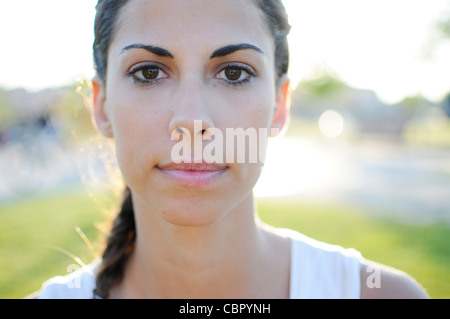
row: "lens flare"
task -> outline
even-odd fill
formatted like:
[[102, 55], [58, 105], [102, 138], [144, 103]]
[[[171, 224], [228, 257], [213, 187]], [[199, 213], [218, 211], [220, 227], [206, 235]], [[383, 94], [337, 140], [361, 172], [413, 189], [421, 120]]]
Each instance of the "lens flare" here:
[[333, 139], [338, 137], [342, 134], [344, 127], [344, 120], [342, 116], [336, 111], [328, 110], [321, 115], [319, 119], [319, 129], [322, 135], [328, 138], [332, 138]]

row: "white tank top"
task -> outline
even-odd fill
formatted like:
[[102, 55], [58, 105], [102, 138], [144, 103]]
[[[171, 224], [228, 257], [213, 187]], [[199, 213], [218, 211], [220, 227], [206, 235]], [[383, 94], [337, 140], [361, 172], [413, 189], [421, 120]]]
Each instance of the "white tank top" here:
[[361, 294], [361, 263], [363, 258], [359, 252], [351, 248], [345, 249], [340, 246], [329, 244], [312, 239], [306, 236], [294, 231], [286, 229], [280, 229], [280, 233], [291, 238], [291, 261], [290, 294], [290, 299], [359, 299]]
[[[360, 298], [360, 289], [361, 285], [360, 272], [362, 257], [360, 253], [353, 249], [345, 249], [339, 246], [327, 244], [310, 238], [292, 230], [279, 228], [278, 233], [291, 239], [290, 299], [355, 299]], [[94, 299], [95, 279], [100, 260], [96, 261], [65, 276], [54, 277], [44, 283], [38, 297], [40, 299]]]

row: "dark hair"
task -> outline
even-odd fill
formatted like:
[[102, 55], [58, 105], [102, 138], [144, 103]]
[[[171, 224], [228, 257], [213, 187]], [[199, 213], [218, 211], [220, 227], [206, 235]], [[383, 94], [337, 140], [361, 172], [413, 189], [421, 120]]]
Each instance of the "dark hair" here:
[[[133, 248], [135, 240], [135, 222], [130, 189], [126, 188], [124, 194], [124, 198], [121, 210], [114, 221], [112, 229], [107, 239], [106, 248], [102, 257], [102, 261], [96, 281], [96, 287], [95, 294], [103, 298], [107, 298], [109, 290], [119, 283], [122, 278], [126, 262]], [[96, 13], [94, 30], [95, 32], [95, 38], [93, 46], [93, 53], [95, 66], [97, 73], [104, 83], [106, 83], [107, 63], [107, 58], [110, 44], [114, 36], [120, 11], [129, 0], [99, 0], [96, 7]], [[275, 42], [275, 70], [279, 78], [288, 72], [289, 64], [289, 51], [287, 38], [290, 28], [286, 11], [281, 0], [254, 0], [263, 12]]]

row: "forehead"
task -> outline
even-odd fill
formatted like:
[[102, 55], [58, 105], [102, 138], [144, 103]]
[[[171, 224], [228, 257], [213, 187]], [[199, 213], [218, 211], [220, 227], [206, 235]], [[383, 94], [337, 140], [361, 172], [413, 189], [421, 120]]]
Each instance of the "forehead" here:
[[156, 44], [169, 48], [173, 46], [187, 44], [198, 49], [210, 50], [231, 43], [251, 43], [259, 46], [266, 50], [274, 50], [273, 40], [262, 11], [253, 0], [130, 0], [120, 12], [112, 45], [124, 46], [131, 43], [141, 43]]

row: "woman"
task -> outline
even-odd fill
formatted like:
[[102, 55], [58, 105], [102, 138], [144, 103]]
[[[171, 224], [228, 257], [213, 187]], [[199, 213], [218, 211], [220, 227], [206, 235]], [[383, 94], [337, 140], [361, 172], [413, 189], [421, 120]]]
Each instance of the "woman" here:
[[[256, 219], [252, 190], [260, 175], [263, 159], [248, 161], [252, 147], [246, 147], [246, 161], [237, 161], [227, 143], [215, 144], [215, 152], [206, 152], [206, 148], [218, 139], [218, 132], [241, 128], [249, 132], [254, 129], [276, 132], [285, 129], [289, 118], [289, 82], [287, 75], [289, 60], [287, 37], [289, 26], [281, 0], [201, 0], [181, 1], [173, 0], [125, 1], [100, 0], [97, 7], [94, 50], [97, 74], [93, 81], [95, 122], [102, 135], [114, 139], [119, 167], [127, 187], [122, 209], [114, 223], [102, 260], [66, 277], [60, 277], [47, 282], [40, 294], [41, 298], [365, 298], [421, 298], [427, 296], [421, 287], [408, 275], [363, 259], [358, 252], [318, 242], [289, 230], [274, 229]], [[200, 152], [179, 151], [178, 145], [190, 146], [201, 141]], [[259, 134], [256, 145], [263, 150], [268, 140]], [[174, 154], [180, 155], [184, 161], [174, 160]]]

